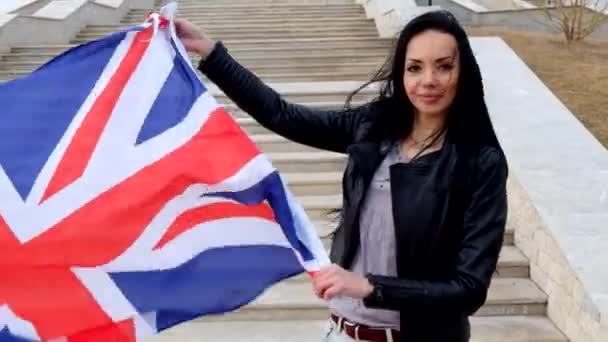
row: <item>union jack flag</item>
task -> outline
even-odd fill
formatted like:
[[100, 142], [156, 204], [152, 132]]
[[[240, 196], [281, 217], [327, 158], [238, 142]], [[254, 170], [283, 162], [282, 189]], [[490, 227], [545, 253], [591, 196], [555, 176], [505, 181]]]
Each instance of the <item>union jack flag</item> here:
[[176, 35], [172, 19], [176, 8], [172, 4], [141, 25], [86, 43], [63, 53], [25, 77], [0, 85], [1, 121], [0, 132], [0, 341], [132, 341], [202, 315], [229, 312], [249, 303], [276, 282], [305, 271], [312, 272], [329, 262], [315, 230], [271, 163], [208, 92]]

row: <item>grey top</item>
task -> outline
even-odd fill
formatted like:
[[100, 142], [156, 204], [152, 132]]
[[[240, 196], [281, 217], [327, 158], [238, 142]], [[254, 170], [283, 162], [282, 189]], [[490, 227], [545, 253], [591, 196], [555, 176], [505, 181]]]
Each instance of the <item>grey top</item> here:
[[[390, 187], [389, 167], [394, 164], [407, 162], [401, 155], [397, 144], [392, 148], [376, 171], [363, 204], [360, 219], [360, 243], [351, 271], [363, 274], [371, 273], [379, 275], [396, 276], [396, 251]], [[329, 307], [332, 312], [352, 322], [374, 327], [399, 329], [400, 315], [398, 311], [365, 308], [361, 299], [355, 299], [344, 296], [339, 296], [330, 301]]]

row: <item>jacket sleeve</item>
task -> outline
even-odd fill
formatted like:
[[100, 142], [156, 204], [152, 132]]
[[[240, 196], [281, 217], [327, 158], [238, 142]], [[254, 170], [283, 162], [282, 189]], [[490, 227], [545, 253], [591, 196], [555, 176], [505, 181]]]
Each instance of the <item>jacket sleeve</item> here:
[[357, 126], [367, 106], [346, 110], [326, 111], [287, 102], [274, 90], [265, 84], [255, 75], [232, 58], [222, 42], [217, 42], [215, 47], [211, 54], [199, 64], [199, 70], [221, 89], [237, 106], [250, 115], [260, 124], [270, 130], [290, 140], [303, 144], [326, 150], [343, 153], [353, 141]]
[[368, 297], [364, 298], [364, 303], [367, 307], [397, 310], [423, 308], [437, 312], [455, 311], [473, 315], [486, 301], [488, 289], [497, 264], [499, 254], [502, 246], [507, 214], [507, 197], [506, 193], [507, 165], [504, 155], [496, 150], [484, 150], [479, 158], [480, 162], [478, 171], [472, 182], [473, 189], [470, 203], [465, 211], [464, 224], [464, 235], [458, 254], [457, 267], [452, 277], [443, 281], [429, 281], [372, 275], [368, 275], [368, 279], [375, 289]]

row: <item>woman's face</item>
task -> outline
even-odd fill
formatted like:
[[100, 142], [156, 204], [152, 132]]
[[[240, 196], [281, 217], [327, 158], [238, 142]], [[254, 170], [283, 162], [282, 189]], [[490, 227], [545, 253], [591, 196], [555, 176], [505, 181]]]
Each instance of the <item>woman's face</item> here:
[[427, 30], [413, 37], [408, 44], [406, 51], [405, 69], [403, 80], [406, 94], [420, 115], [446, 115], [448, 109], [452, 103], [456, 94], [460, 69], [457, 43], [453, 35], [433, 30]]

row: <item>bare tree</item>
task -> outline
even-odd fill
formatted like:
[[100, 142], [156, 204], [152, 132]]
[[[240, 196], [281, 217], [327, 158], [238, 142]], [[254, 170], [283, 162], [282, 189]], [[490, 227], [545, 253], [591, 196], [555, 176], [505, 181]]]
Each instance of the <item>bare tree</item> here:
[[594, 32], [603, 25], [608, 23], [608, 0], [546, 0], [544, 6], [544, 13], [549, 20], [549, 24], [564, 35], [566, 40], [569, 42], [582, 40]]

